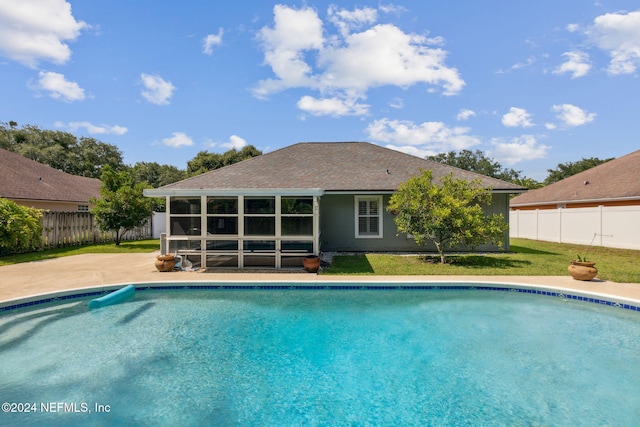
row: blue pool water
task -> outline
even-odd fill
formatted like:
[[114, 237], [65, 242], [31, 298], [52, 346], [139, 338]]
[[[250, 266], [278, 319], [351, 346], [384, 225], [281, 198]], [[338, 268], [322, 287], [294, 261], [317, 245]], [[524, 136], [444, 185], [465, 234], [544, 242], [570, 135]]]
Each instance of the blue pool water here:
[[0, 425], [101, 425], [330, 426], [553, 425], [636, 425], [640, 415], [640, 313], [596, 304], [511, 292], [443, 290], [426, 291], [310, 290], [144, 291], [126, 303], [88, 311], [86, 299], [11, 311], [0, 316], [0, 400], [21, 405], [22, 413], [0, 412]]

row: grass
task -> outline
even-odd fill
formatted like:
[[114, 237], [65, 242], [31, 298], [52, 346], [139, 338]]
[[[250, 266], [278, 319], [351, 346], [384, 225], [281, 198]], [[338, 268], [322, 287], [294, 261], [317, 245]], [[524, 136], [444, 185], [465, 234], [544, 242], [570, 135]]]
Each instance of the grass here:
[[149, 253], [159, 249], [160, 245], [158, 239], [150, 239], [152, 240], [124, 241], [118, 246], [113, 243], [79, 246], [72, 246], [30, 253], [0, 257], [0, 266], [43, 260], [75, 255], [93, 253]]
[[[341, 255], [335, 256], [332, 265], [322, 270], [323, 274], [332, 275], [462, 275], [563, 276], [568, 275], [567, 269], [570, 260], [577, 258], [577, 254], [583, 255], [588, 252], [588, 259], [595, 262], [599, 271], [598, 278], [617, 282], [640, 283], [640, 251], [568, 244], [562, 244], [522, 239], [511, 239], [511, 252], [498, 254], [473, 254], [449, 255], [447, 264], [439, 264], [439, 258], [434, 255], [401, 255], [379, 254]], [[125, 241], [119, 247], [112, 243], [95, 245], [69, 247], [32, 253], [0, 257], [0, 266], [89, 253], [149, 253], [159, 249], [159, 240]]]
[[568, 275], [567, 268], [571, 259], [576, 259], [578, 254], [588, 253], [589, 260], [595, 262], [599, 271], [598, 278], [617, 282], [640, 283], [640, 251], [537, 241], [522, 239], [511, 239], [510, 253], [482, 254], [461, 254], [448, 256], [446, 265], [439, 264], [439, 258], [434, 255], [409, 255], [373, 254], [341, 255], [334, 257], [332, 264], [323, 270], [323, 274], [332, 275], [467, 275], [562, 276]]

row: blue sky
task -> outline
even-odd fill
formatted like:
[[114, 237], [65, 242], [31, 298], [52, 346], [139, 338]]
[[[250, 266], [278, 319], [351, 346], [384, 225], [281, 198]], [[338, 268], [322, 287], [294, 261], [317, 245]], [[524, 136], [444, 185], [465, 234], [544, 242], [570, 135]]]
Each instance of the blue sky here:
[[503, 165], [523, 172], [524, 176], [542, 181], [551, 167], [585, 157], [618, 157], [640, 148], [640, 5], [637, 0], [601, 1], [577, 0], [492, 0], [480, 1], [410, 0], [390, 2], [300, 1], [272, 3], [266, 1], [48, 0], [0, 0], [0, 119], [93, 137], [120, 148], [128, 165], [143, 161], [174, 165], [182, 169], [201, 150], [220, 152], [250, 144], [267, 152], [301, 141], [367, 141], [420, 156], [463, 149], [480, 150]]

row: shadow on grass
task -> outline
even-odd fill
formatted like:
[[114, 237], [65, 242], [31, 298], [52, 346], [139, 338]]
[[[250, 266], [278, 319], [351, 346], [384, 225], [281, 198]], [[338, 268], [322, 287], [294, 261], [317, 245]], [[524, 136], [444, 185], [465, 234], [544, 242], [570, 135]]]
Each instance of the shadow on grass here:
[[534, 254], [555, 255], [560, 255], [556, 252], [554, 252], [544, 251], [540, 250], [526, 247], [514, 245], [510, 245], [510, 251], [514, 253], [529, 254]]
[[[447, 264], [472, 269], [511, 269], [524, 268], [532, 265], [532, 262], [527, 260], [517, 260], [504, 258], [469, 255], [463, 256], [452, 256], [447, 258]], [[421, 258], [425, 261], [429, 261], [429, 259]], [[439, 262], [439, 258], [437, 258], [435, 262]]]
[[327, 267], [326, 272], [332, 274], [371, 274], [375, 272], [365, 255], [344, 255], [342, 256], [338, 255], [333, 258], [331, 265]]

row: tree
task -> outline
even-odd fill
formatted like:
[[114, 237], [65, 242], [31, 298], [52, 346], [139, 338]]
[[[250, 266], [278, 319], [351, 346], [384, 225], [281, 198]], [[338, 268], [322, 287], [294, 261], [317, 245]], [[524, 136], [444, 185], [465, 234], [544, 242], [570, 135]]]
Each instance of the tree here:
[[232, 149], [222, 154], [212, 153], [205, 151], [201, 151], [191, 161], [187, 162], [187, 172], [189, 176], [193, 176], [233, 164], [262, 154], [263, 153], [252, 145], [244, 146], [241, 150]]
[[135, 182], [145, 182], [153, 188], [156, 188], [176, 182], [187, 178], [186, 172], [170, 165], [161, 165], [156, 162], [138, 162], [131, 168], [130, 172]]
[[20, 128], [17, 127], [17, 123], [11, 121], [7, 124], [0, 121], [0, 147], [67, 173], [80, 176], [99, 178], [103, 167], [108, 165], [115, 170], [123, 170], [125, 167], [121, 153], [116, 146], [99, 141], [93, 138], [82, 137], [79, 139], [71, 133], [51, 130], [44, 130], [32, 125], [25, 125]]
[[120, 245], [121, 238], [128, 231], [145, 224], [152, 214], [153, 200], [143, 196], [143, 189], [147, 187], [144, 183], [136, 183], [127, 171], [116, 172], [109, 166], [105, 166], [101, 175], [102, 185], [100, 191], [101, 196], [98, 200], [94, 198], [89, 201], [96, 206], [91, 210], [95, 215], [99, 228], [104, 231], [112, 231], [116, 233], [115, 245]]
[[544, 181], [545, 186], [551, 184], [576, 174], [594, 167], [614, 159], [615, 158], [610, 158], [602, 160], [598, 158], [583, 158], [576, 162], [559, 163], [556, 168], [546, 170], [549, 174]]
[[467, 181], [453, 178], [452, 173], [441, 178], [440, 185], [433, 183], [431, 171], [427, 170], [421, 174], [410, 179], [399, 187], [398, 191], [391, 196], [387, 210], [395, 214], [395, 222], [399, 231], [413, 236], [418, 245], [425, 245], [432, 241], [440, 256], [441, 263], [445, 263], [444, 250], [458, 246], [465, 246], [472, 249], [481, 244], [497, 244], [500, 248], [508, 226], [501, 214], [487, 215], [481, 205], [490, 205], [492, 197], [489, 189], [483, 188], [480, 180]]
[[517, 171], [513, 169], [505, 169], [497, 162], [485, 156], [481, 149], [474, 152], [465, 149], [459, 152], [453, 151], [446, 153], [441, 153], [434, 156], [427, 156], [426, 159], [453, 166], [462, 169], [509, 182], [520, 178], [521, 171]]
[[11, 200], [0, 198], [0, 256], [16, 253], [21, 253], [33, 251], [40, 249], [42, 240], [42, 211], [40, 210], [17, 204]]

